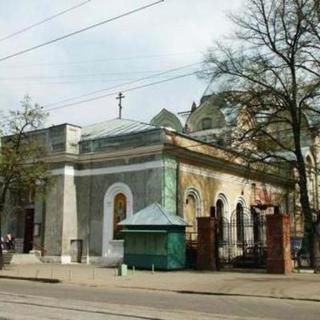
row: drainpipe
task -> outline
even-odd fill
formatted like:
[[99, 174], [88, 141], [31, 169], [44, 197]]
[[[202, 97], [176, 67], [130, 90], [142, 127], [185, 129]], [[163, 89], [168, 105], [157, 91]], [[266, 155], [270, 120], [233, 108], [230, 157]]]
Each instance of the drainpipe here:
[[179, 194], [180, 188], [180, 161], [177, 161], [176, 172], [176, 215], [179, 215], [179, 206], [180, 192]]

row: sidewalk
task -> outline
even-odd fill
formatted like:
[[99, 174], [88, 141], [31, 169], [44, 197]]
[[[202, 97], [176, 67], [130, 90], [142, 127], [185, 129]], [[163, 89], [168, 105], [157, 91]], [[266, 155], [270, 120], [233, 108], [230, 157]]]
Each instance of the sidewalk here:
[[154, 271], [136, 271], [128, 270], [128, 276], [116, 276], [116, 269], [96, 267], [92, 265], [76, 264], [69, 265], [51, 264], [35, 265], [9, 265], [2, 271], [0, 271], [0, 282], [2, 277], [15, 279], [16, 278], [33, 280], [58, 281], [75, 285], [82, 285], [102, 287], [109, 287], [121, 289], [152, 290], [176, 292], [181, 293], [189, 293], [215, 295], [233, 295], [242, 296], [265, 297], [284, 299], [290, 299], [310, 301], [320, 301], [320, 275], [316, 274], [296, 273], [285, 275], [273, 275], [262, 273], [216, 272], [184, 271], [174, 271], [168, 272]]

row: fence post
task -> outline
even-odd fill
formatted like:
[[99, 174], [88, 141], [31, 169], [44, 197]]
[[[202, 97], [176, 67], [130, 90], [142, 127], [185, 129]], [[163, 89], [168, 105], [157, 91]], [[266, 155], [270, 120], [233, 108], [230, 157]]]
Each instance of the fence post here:
[[282, 215], [268, 215], [267, 218], [267, 273], [282, 274], [292, 272], [291, 250], [290, 233], [290, 219], [289, 215]]
[[198, 232], [198, 236], [197, 259], [197, 269], [202, 270], [217, 270], [217, 263], [216, 259], [217, 255], [216, 242], [216, 219], [213, 217], [197, 217]]

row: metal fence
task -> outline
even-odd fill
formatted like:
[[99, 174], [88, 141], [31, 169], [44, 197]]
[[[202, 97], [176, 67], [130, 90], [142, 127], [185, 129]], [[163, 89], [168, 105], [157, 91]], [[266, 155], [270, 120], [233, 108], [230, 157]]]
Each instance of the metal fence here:
[[265, 216], [258, 216], [247, 219], [235, 219], [218, 224], [217, 237], [217, 246], [218, 262], [220, 267], [231, 266], [231, 267], [264, 268], [266, 264], [267, 251], [266, 240], [266, 225]]

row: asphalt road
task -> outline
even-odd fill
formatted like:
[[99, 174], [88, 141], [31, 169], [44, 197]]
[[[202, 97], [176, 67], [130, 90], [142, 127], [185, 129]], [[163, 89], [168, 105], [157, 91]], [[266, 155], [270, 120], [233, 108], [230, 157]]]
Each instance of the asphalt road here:
[[147, 320], [154, 319], [186, 320], [191, 319], [244, 319], [248, 320], [259, 319], [281, 319], [286, 320], [303, 319], [307, 320], [320, 319], [320, 303], [261, 298], [204, 295], [175, 293], [125, 288], [125, 284], [120, 288], [104, 288], [59, 284], [47, 284], [28, 281], [0, 279], [0, 320], [7, 319], [23, 320], [34, 319], [85, 319], [96, 320], [105, 319], [112, 320], [143, 319]]

